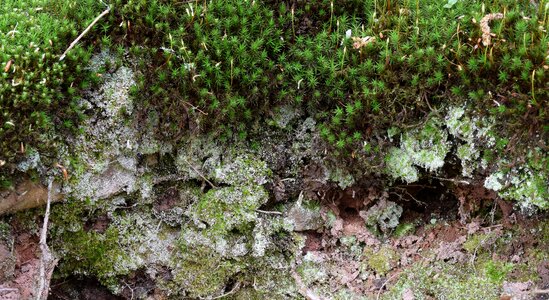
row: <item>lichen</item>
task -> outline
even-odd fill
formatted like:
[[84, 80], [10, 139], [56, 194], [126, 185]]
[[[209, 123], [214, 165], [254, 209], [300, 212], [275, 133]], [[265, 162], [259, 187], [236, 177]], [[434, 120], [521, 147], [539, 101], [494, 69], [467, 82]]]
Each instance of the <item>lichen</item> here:
[[347, 171], [341, 168], [337, 168], [330, 169], [329, 172], [329, 179], [334, 182], [337, 183], [340, 188], [344, 190], [345, 189], [355, 184], [355, 180], [352, 174], [351, 174]]
[[495, 139], [492, 133], [492, 129], [494, 121], [488, 118], [474, 117], [472, 118], [466, 115], [466, 111], [464, 107], [450, 107], [445, 118], [445, 124], [448, 131], [454, 138], [457, 145], [456, 155], [460, 159], [462, 168], [462, 176], [472, 177], [473, 173], [479, 166], [478, 160], [483, 149], [493, 147], [495, 143]]
[[416, 182], [419, 178], [419, 174], [417, 168], [413, 166], [414, 163], [412, 157], [405, 151], [399, 148], [392, 147], [388, 152], [385, 159], [387, 171], [393, 178], [397, 179], [401, 179], [408, 183]]
[[400, 148], [392, 147], [385, 157], [387, 173], [395, 179], [401, 179], [409, 183], [417, 181], [419, 177], [417, 166], [421, 167], [431, 172], [435, 172], [444, 165], [444, 160], [451, 147], [447, 132], [441, 128], [441, 121], [435, 117], [431, 117], [421, 129], [416, 129], [405, 132], [401, 135]]
[[215, 169], [212, 173], [212, 177], [218, 182], [231, 185], [244, 184], [249, 184], [262, 185], [266, 183], [268, 177], [271, 173], [266, 164], [266, 163], [250, 155], [240, 155], [233, 160], [223, 164]]
[[533, 149], [527, 156], [527, 163], [513, 168], [509, 170], [505, 170], [502, 166], [485, 179], [484, 186], [497, 192], [500, 197], [510, 200], [516, 200], [521, 208], [526, 212], [531, 212], [537, 209], [545, 209], [549, 208], [549, 184], [547, 180], [547, 174], [542, 163], [548, 159], [546, 155], [542, 154], [540, 149]]
[[399, 219], [403, 211], [402, 207], [391, 201], [387, 201], [386, 198], [381, 198], [377, 203], [366, 211], [361, 211], [360, 215], [365, 221], [366, 225], [376, 231], [380, 230], [384, 233], [388, 231], [397, 227], [399, 223]]
[[322, 219], [320, 212], [320, 207], [317, 205], [306, 205], [309, 203], [303, 203], [301, 198], [288, 209], [286, 214], [285, 219], [292, 227], [294, 231], [298, 231], [315, 230], [319, 229], [323, 226], [324, 222]]

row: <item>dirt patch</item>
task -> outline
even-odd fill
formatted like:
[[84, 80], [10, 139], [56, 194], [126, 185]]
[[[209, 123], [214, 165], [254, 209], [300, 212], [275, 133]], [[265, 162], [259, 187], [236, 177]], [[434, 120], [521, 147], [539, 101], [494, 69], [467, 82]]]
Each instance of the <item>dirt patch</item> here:
[[157, 211], [166, 211], [171, 209], [180, 203], [180, 195], [179, 191], [176, 187], [172, 186], [173, 187], [169, 187], [160, 195], [158, 197], [154, 204], [154, 209]]
[[311, 251], [318, 251], [322, 249], [323, 248], [322, 241], [322, 234], [319, 233], [314, 231], [306, 231], [301, 233], [305, 235], [306, 240], [305, 241], [305, 245], [302, 249], [302, 254], [305, 254]]
[[15, 261], [14, 267], [8, 275], [4, 282], [0, 283], [0, 299], [31, 299], [36, 298], [35, 292], [37, 275], [39, 274], [40, 263], [39, 254], [40, 253], [38, 236], [30, 234], [26, 232], [18, 233], [14, 233], [14, 240], [13, 251], [8, 252], [6, 259]]
[[88, 220], [84, 225], [84, 230], [87, 231], [94, 231], [98, 233], [104, 233], [107, 229], [111, 221], [107, 214], [102, 214], [104, 215], [101, 215], [96, 218]]
[[59, 300], [77, 299], [88, 300], [115, 300], [124, 299], [123, 297], [112, 295], [107, 288], [103, 286], [96, 280], [92, 278], [84, 278], [70, 277], [58, 282], [52, 282], [48, 299]]
[[125, 299], [145, 299], [153, 293], [155, 289], [155, 281], [147, 274], [142, 270], [137, 271], [133, 272], [124, 280], [125, 286], [121, 292], [121, 296]]

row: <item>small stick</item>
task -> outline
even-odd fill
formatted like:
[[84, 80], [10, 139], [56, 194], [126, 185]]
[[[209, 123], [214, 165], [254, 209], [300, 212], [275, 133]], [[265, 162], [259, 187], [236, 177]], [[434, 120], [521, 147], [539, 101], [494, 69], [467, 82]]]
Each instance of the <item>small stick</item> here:
[[62, 61], [65, 57], [66, 55], [79, 41], [98, 21], [104, 16], [110, 12], [110, 7], [109, 7], [104, 11], [99, 15], [99, 16], [95, 18], [89, 26], [75, 39], [60, 57], [59, 61]]
[[398, 272], [394, 274], [387, 279], [382, 285], [379, 289], [376, 297], [376, 300], [379, 300], [380, 298], [381, 293], [383, 289], [387, 284], [390, 281], [398, 275], [400, 274]]
[[196, 172], [200, 177], [208, 183], [214, 188], [218, 188], [209, 180], [191, 164], [187, 161], [185, 160], [186, 162], [192, 170]]
[[[53, 268], [56, 264], [56, 260], [52, 257], [51, 253], [47, 244], [47, 234], [50, 211], [50, 206], [52, 197], [53, 181], [53, 177], [49, 179], [48, 186], [48, 193], [47, 198], [46, 209], [44, 217], [43, 226], [41, 231], [39, 244], [41, 253], [40, 258], [39, 280], [39, 284], [37, 296], [37, 299], [47, 299], [47, 297], [49, 286], [49, 278], [51, 278], [51, 272], [53, 272]], [[47, 270], [48, 274], [45, 274]]]
[[447, 181], [451, 182], [464, 184], [469, 185], [470, 183], [470, 182], [463, 180], [451, 179], [445, 178], [434, 176], [431, 177], [442, 181]]
[[257, 209], [256, 208], [256, 212], [267, 214], [282, 215], [284, 214], [282, 212], [274, 211], [268, 211]]

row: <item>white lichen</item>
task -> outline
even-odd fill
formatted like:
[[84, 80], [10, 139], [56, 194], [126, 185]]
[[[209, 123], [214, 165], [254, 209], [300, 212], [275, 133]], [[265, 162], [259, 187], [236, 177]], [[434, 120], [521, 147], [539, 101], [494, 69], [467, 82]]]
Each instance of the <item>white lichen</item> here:
[[430, 172], [435, 172], [443, 166], [445, 158], [451, 147], [446, 130], [442, 129], [440, 122], [437, 118], [433, 117], [427, 121], [427, 122], [422, 128], [404, 132], [401, 136], [400, 148], [392, 148], [386, 156], [386, 165], [388, 173], [395, 179], [401, 179], [409, 183], [416, 182], [420, 176], [416, 167], [421, 167]]

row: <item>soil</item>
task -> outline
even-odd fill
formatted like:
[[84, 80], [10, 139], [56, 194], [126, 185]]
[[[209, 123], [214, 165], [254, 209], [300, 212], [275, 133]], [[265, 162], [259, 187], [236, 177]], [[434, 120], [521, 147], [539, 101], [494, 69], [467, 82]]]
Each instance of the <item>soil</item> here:
[[[483, 241], [482, 250], [489, 251], [495, 260], [514, 263], [527, 263], [538, 272], [539, 277], [530, 288], [549, 289], [549, 261], [528, 263], [533, 250], [549, 252], [549, 243], [537, 234], [533, 234], [546, 216], [541, 215], [533, 219], [516, 211], [510, 203], [498, 198], [496, 194], [485, 189], [479, 181], [468, 185], [431, 178], [412, 185], [397, 184], [387, 189], [382, 189], [373, 181], [365, 185], [353, 186], [343, 190], [332, 184], [322, 184], [316, 178], [324, 175], [319, 166], [310, 166], [303, 184], [308, 187], [307, 193], [316, 197], [321, 205], [321, 214], [326, 221], [330, 212], [336, 215], [331, 228], [301, 232], [305, 237], [305, 244], [301, 251], [303, 255], [310, 254], [332, 263], [335, 269], [330, 276], [330, 286], [335, 290], [344, 286], [356, 293], [375, 297], [380, 289], [390, 288], [393, 279], [413, 264], [420, 262], [432, 263], [436, 261], [468, 263], [476, 258], [463, 248], [470, 235], [485, 234], [488, 238]], [[0, 245], [0, 259], [6, 261], [12, 256], [15, 261], [13, 273], [0, 287], [4, 289], [1, 299], [25, 299], [32, 296], [32, 284], [39, 265], [38, 235], [23, 227], [13, 218], [11, 222], [13, 230], [13, 254], [7, 245]], [[51, 284], [50, 299], [133, 299], [141, 297], [154, 297], [163, 293], [156, 289], [154, 279], [144, 272], [139, 270], [120, 280], [126, 284], [119, 296], [112, 295], [109, 290], [93, 278], [73, 277], [55, 280]], [[414, 230], [403, 237], [395, 237], [392, 232], [373, 233], [367, 229], [359, 212], [369, 209], [381, 198], [394, 202], [404, 208], [399, 222], [414, 224]], [[376, 253], [383, 251], [389, 253], [390, 263], [386, 273], [371, 272], [367, 278], [360, 276], [363, 264], [359, 259], [340, 251], [343, 236], [354, 236], [360, 244]], [[176, 187], [168, 187], [157, 198], [153, 204], [155, 211], [169, 210], [180, 202], [180, 195]], [[101, 233], [105, 231], [110, 222], [108, 215], [99, 215], [85, 225], [85, 229]], [[503, 245], [498, 245], [498, 240], [511, 232], [514, 238]], [[515, 279], [520, 283], [521, 271], [513, 271], [508, 278]], [[170, 269], [158, 275], [168, 280], [171, 275]], [[538, 294], [534, 299], [548, 299], [546, 294]], [[38, 226], [41, 218], [35, 219]]]

